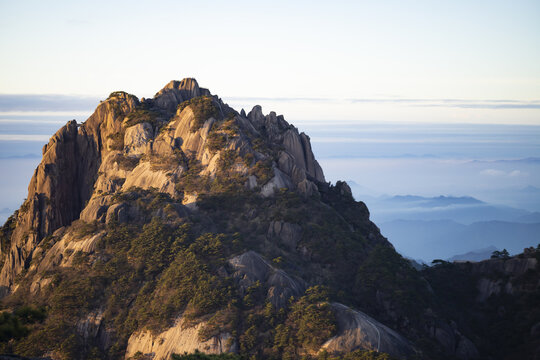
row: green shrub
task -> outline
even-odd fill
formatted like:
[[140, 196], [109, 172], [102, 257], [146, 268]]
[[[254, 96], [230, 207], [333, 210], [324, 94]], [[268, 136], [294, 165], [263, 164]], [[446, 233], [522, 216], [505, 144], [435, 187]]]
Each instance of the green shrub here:
[[295, 358], [294, 354], [302, 348], [308, 351], [316, 351], [325, 341], [334, 336], [337, 330], [335, 317], [330, 305], [328, 295], [328, 290], [320, 285], [307, 289], [305, 295], [298, 300], [292, 303], [291, 309], [284, 324], [280, 324], [276, 328], [274, 339], [274, 348], [279, 351], [283, 358], [287, 357], [291, 358]]
[[158, 127], [159, 114], [158, 112], [148, 109], [142, 104], [136, 108], [128, 114], [124, 124], [126, 127], [130, 127], [140, 123], [149, 123], [154, 128]]
[[237, 136], [240, 132], [240, 130], [237, 123], [235, 118], [236, 114], [232, 112], [227, 115], [227, 116], [221, 127], [219, 128], [230, 136]]
[[149, 154], [144, 154], [141, 159], [142, 161], [146, 161], [150, 162], [151, 168], [154, 171], [169, 171], [181, 165], [185, 164], [184, 156], [181, 150], [177, 149], [171, 155]]
[[84, 237], [95, 233], [98, 229], [98, 225], [97, 221], [89, 222], [88, 222], [81, 220], [77, 220], [72, 223], [72, 231], [76, 238], [84, 238]]
[[197, 159], [190, 155], [187, 160], [186, 168], [182, 174], [175, 187], [177, 191], [181, 192], [190, 193], [196, 192], [199, 193], [204, 193], [209, 190], [210, 186], [210, 178], [206, 175], [200, 175], [200, 173], [203, 169], [202, 165]]
[[19, 317], [15, 315], [8, 312], [0, 312], [0, 342], [9, 341], [7, 340], [20, 338], [26, 336], [29, 332], [28, 328], [21, 324]]
[[37, 308], [37, 307], [30, 305], [24, 305], [19, 307], [14, 311], [14, 315], [15, 315], [20, 319], [22, 323], [27, 324], [32, 324], [36, 322], [42, 322], [46, 317], [46, 311], [44, 307]]
[[146, 274], [156, 274], [163, 270], [172, 260], [171, 248], [175, 239], [175, 232], [171, 227], [165, 224], [158, 218], [154, 218], [151, 222], [144, 225], [140, 234], [131, 241], [131, 247], [128, 255], [137, 268], [143, 269]]
[[218, 166], [218, 170], [222, 172], [224, 172], [228, 170], [234, 165], [236, 161], [237, 155], [236, 151], [232, 150], [225, 150], [220, 153], [220, 156], [217, 164]]
[[97, 301], [100, 297], [104, 288], [104, 278], [100, 276], [75, 277], [68, 273], [60, 275], [60, 278], [53, 281], [54, 285], [52, 292], [49, 297], [51, 309], [56, 314], [60, 313], [67, 317], [80, 315], [94, 308]]
[[119, 99], [121, 99], [134, 98], [137, 102], [138, 100], [135, 96], [130, 94], [123, 91], [115, 91], [110, 94], [107, 100], [109, 100], [109, 104], [111, 107], [113, 111], [114, 116], [117, 117], [125, 116], [126, 109], [124, 109], [123, 102], [124, 101]]
[[126, 92], [122, 91], [114, 91], [109, 94], [108, 99], [119, 97], [125, 97], [132, 96], [132, 95]]
[[389, 299], [395, 307], [412, 318], [416, 318], [421, 315], [431, 298], [427, 285], [418, 275], [416, 270], [411, 266], [410, 262], [397, 253], [389, 246], [382, 244], [378, 244], [370, 253], [366, 260], [362, 262], [356, 273], [356, 285], [353, 290], [359, 298], [370, 299], [369, 301], [365, 301], [365, 306], [373, 306], [372, 311], [377, 307], [376, 293]]
[[208, 136], [206, 144], [206, 146], [211, 153], [215, 153], [225, 147], [225, 146], [227, 142], [227, 137], [225, 134], [212, 131]]
[[116, 132], [118, 133], [111, 134], [107, 136], [107, 138], [112, 140], [112, 142], [110, 145], [110, 149], [113, 150], [123, 150], [124, 146], [124, 133], [122, 132]]
[[255, 165], [249, 169], [249, 174], [257, 177], [260, 186], [267, 184], [266, 183], [271, 180], [274, 175], [272, 167], [272, 159], [261, 160], [257, 161]]
[[492, 259], [501, 259], [506, 260], [510, 258], [509, 251], [508, 253], [507, 249], [503, 249], [502, 251], [497, 251], [499, 250], [493, 251], [493, 252], [491, 256]]
[[116, 154], [113, 159], [112, 161], [117, 163], [120, 169], [127, 171], [130, 171], [134, 169], [138, 164], [141, 158], [132, 156], [127, 156], [123, 154]]

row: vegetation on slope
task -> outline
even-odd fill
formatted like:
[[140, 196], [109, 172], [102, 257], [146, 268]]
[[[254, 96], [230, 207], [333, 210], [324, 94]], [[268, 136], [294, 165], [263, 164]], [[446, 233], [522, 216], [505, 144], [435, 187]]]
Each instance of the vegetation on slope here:
[[186, 107], [190, 107], [194, 114], [194, 121], [191, 127], [191, 131], [194, 132], [201, 128], [204, 124], [205, 121], [211, 117], [217, 118], [219, 111], [214, 102], [211, 96], [199, 96], [183, 102], [178, 105], [177, 109], [177, 113], [182, 112]]
[[[260, 358], [296, 358], [315, 350], [336, 331], [335, 321], [329, 307], [330, 298], [345, 298], [350, 295], [337, 295], [343, 284], [355, 275], [345, 275], [349, 266], [366, 249], [367, 241], [357, 234], [340, 229], [343, 224], [341, 217], [315, 199], [307, 199], [286, 190], [274, 198], [263, 198], [251, 192], [238, 189], [232, 182], [219, 191], [206, 193], [199, 202], [200, 212], [187, 218], [178, 216], [173, 199], [156, 192], [137, 189], [116, 196], [117, 200], [135, 204], [147, 214], [149, 220], [138, 223], [74, 224], [73, 230], [79, 238], [106, 231], [94, 253], [75, 253], [71, 267], [57, 268], [45, 275], [52, 279], [50, 285], [38, 296], [30, 296], [31, 273], [21, 280], [19, 291], [4, 300], [4, 307], [14, 307], [29, 303], [46, 308], [48, 316], [43, 322], [35, 325], [27, 336], [4, 344], [4, 350], [28, 356], [37, 356], [52, 351], [61, 358], [122, 358], [129, 335], [138, 329], [147, 328], [155, 332], [166, 329], [180, 313], [193, 321], [207, 314], [215, 315], [200, 335], [202, 339], [212, 337], [217, 330], [229, 329], [235, 336], [242, 355]], [[231, 278], [219, 271], [228, 268], [227, 259], [248, 249], [255, 249], [269, 258], [283, 258], [279, 264], [289, 271], [308, 278], [309, 274], [292, 267], [295, 263], [314, 270], [313, 275], [321, 277], [321, 265], [337, 270], [325, 282], [328, 287], [314, 287], [307, 290], [304, 296], [293, 300], [283, 309], [278, 310], [265, 300], [265, 291], [259, 283], [241, 297]], [[270, 221], [294, 221], [312, 229], [301, 241], [311, 255], [306, 259], [275, 244], [267, 246], [257, 237], [266, 233]], [[86, 341], [74, 330], [87, 314], [101, 311], [112, 345], [105, 354], [94, 340]], [[170, 213], [164, 217], [152, 216], [160, 209], [169, 209]], [[328, 228], [343, 236], [329, 239]], [[42, 245], [49, 247], [59, 238], [53, 238]], [[256, 209], [256, 213], [249, 215], [247, 209]], [[334, 246], [326, 246], [325, 241], [332, 241]], [[215, 228], [211, 234], [204, 229]]]
[[[243, 153], [233, 146], [235, 140], [244, 139], [236, 113], [230, 111], [215, 122], [209, 132], [206, 149], [219, 156], [215, 173], [207, 174], [195, 154], [187, 154], [177, 147], [170, 154], [148, 153], [140, 159], [118, 154], [114, 158], [121, 168], [129, 171], [141, 160], [150, 162], [152, 170], [178, 171], [175, 189], [171, 195], [148, 189], [133, 188], [110, 195], [113, 202], [137, 211], [136, 220], [116, 222], [107, 216], [107, 223], [76, 221], [60, 231], [43, 239], [16, 280], [16, 291], [2, 300], [0, 350], [31, 356], [51, 354], [60, 359], [123, 359], [129, 335], [146, 329], [156, 334], [171, 326], [181, 316], [187, 325], [205, 322], [198, 334], [199, 340], [205, 341], [226, 332], [239, 351], [234, 355], [177, 354], [176, 358], [228, 359], [390, 359], [387, 355], [366, 351], [338, 354], [317, 353], [322, 344], [337, 333], [337, 322], [330, 303], [336, 301], [368, 313], [392, 328], [403, 332], [421, 348], [420, 358], [446, 358], [431, 334], [438, 323], [458, 322], [460, 330], [491, 354], [512, 354], [508, 350], [532, 339], [520, 339], [507, 329], [517, 329], [519, 335], [539, 321], [537, 312], [526, 312], [539, 301], [538, 289], [533, 286], [538, 271], [521, 276], [514, 284], [525, 290], [517, 297], [494, 297], [481, 306], [474, 303], [475, 279], [469, 268], [446, 263], [418, 272], [381, 237], [376, 226], [369, 221], [369, 212], [363, 203], [354, 201], [347, 185], [318, 183], [318, 190], [310, 196], [282, 188], [272, 197], [262, 197], [258, 190], [272, 179], [283, 145], [269, 142], [271, 127], [261, 126], [259, 134], [245, 140]], [[267, 297], [268, 286], [258, 281], [245, 288], [234, 281], [228, 258], [253, 250], [272, 262], [273, 266], [305, 281], [307, 289], [278, 309]], [[160, 113], [148, 102], [141, 103], [128, 115], [117, 100], [129, 94], [111, 94], [110, 103], [116, 116], [127, 115], [125, 127], [146, 121], [158, 129]], [[178, 112], [189, 106], [196, 117], [190, 131], [199, 130], [208, 119], [220, 115], [216, 100], [207, 95], [179, 104]], [[85, 241], [96, 236], [96, 247], [87, 252], [66, 250], [56, 260], [43, 260], [59, 241]], [[291, 243], [285, 243], [270, 230], [285, 224], [299, 231]], [[17, 218], [10, 218], [0, 233], [3, 255], [9, 248], [9, 239]], [[198, 194], [198, 211], [189, 212], [181, 205], [184, 196]], [[123, 133], [109, 135], [110, 147], [119, 150], [123, 148]], [[499, 342], [495, 349], [489, 349], [491, 342], [477, 336], [485, 326], [489, 327], [489, 336]], [[246, 185], [249, 176], [255, 176], [259, 186], [249, 191]], [[527, 347], [522, 355], [531, 354]]]

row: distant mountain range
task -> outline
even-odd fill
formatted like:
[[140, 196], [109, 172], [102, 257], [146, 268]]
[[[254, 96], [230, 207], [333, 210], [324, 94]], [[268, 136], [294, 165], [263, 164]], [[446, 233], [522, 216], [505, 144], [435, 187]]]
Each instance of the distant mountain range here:
[[373, 198], [366, 200], [371, 210], [373, 220], [378, 223], [386, 222], [399, 219], [404, 220], [420, 220], [424, 221], [433, 220], [451, 220], [459, 223], [466, 224], [482, 221], [502, 221], [526, 223], [531, 223], [540, 222], [540, 213], [502, 205], [496, 205], [485, 202], [469, 196], [458, 197], [450, 196], [426, 197], [410, 195], [386, 197]]
[[[372, 220], [376, 222], [383, 233], [401, 253], [415, 259], [421, 259], [427, 263], [436, 258], [454, 260], [465, 260], [476, 261], [488, 258], [494, 250], [506, 248], [512, 253], [521, 252], [524, 247], [535, 246], [540, 242], [540, 213], [508, 206], [492, 204], [470, 196], [443, 196], [429, 197], [414, 195], [381, 196], [377, 197], [360, 195], [362, 187], [352, 181], [351, 186], [357, 197], [368, 204]], [[516, 191], [523, 195], [533, 198], [540, 189], [530, 186]]]
[[434, 259], [446, 259], [454, 255], [472, 251], [490, 246], [494, 246], [501, 249], [505, 248], [512, 254], [521, 252], [525, 247], [536, 246], [540, 241], [540, 223], [529, 224], [498, 221], [492, 221], [478, 222], [468, 225], [461, 224], [450, 220], [433, 220], [429, 221], [413, 220], [396, 220], [379, 224], [383, 235], [387, 237], [400, 252], [407, 256], [423, 259], [427, 263]]
[[490, 246], [485, 248], [472, 251], [463, 254], [455, 255], [447, 260], [451, 262], [456, 261], [480, 261], [490, 259], [494, 251], [500, 250], [494, 246]]

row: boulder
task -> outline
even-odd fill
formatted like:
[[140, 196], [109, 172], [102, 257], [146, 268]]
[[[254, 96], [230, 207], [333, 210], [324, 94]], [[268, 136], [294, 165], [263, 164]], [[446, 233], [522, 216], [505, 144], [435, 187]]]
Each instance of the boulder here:
[[259, 127], [263, 125], [264, 123], [265, 118], [262, 112], [262, 107], [259, 105], [257, 105], [252, 108], [252, 110], [248, 113], [247, 118], [256, 126], [254, 127]]
[[452, 355], [455, 351], [456, 346], [456, 342], [455, 338], [454, 331], [448, 324], [442, 322], [434, 329], [434, 336], [437, 342], [444, 348], [445, 352]]
[[415, 351], [407, 339], [391, 329], [365, 314], [338, 303], [332, 303], [332, 309], [336, 317], [337, 323], [337, 334], [323, 344], [321, 350], [325, 350], [330, 353], [348, 353], [359, 349], [366, 350], [372, 350], [387, 353], [397, 358], [402, 359], [410, 357]]
[[124, 148], [127, 154], [134, 155], [140, 155], [146, 153], [148, 150], [150, 140], [153, 138], [153, 131], [152, 126], [147, 122], [137, 124], [126, 129], [124, 137]]
[[108, 224], [114, 221], [116, 221], [119, 223], [124, 223], [128, 221], [128, 205], [124, 203], [119, 203], [117, 204], [111, 205], [107, 211], [106, 218], [106, 223]]
[[231, 340], [231, 334], [227, 333], [220, 334], [206, 341], [199, 340], [199, 331], [206, 326], [207, 322], [203, 321], [192, 326], [180, 316], [175, 322], [174, 326], [160, 333], [154, 335], [149, 330], [134, 333], [129, 337], [125, 358], [127, 359], [140, 352], [143, 355], [151, 359], [169, 359], [173, 353], [181, 354], [188, 353], [192, 353], [198, 350], [207, 354], [219, 354], [229, 352], [233, 343]]
[[457, 358], [461, 360], [465, 360], [478, 359], [479, 357], [479, 353], [475, 345], [470, 340], [463, 336], [461, 336], [458, 341], [458, 344], [455, 353]]
[[303, 195], [306, 197], [309, 197], [318, 192], [318, 187], [312, 182], [306, 179], [304, 180], [298, 184], [298, 191]]
[[84, 318], [80, 320], [77, 324], [77, 332], [81, 335], [85, 342], [97, 338], [101, 325], [103, 319], [103, 315], [104, 311], [101, 309], [95, 310], [91, 312]]
[[262, 187], [261, 192], [262, 197], [269, 197], [274, 195], [274, 193], [280, 189], [292, 189], [293, 185], [290, 179], [287, 175], [277, 168], [273, 166], [274, 177], [267, 183]]
[[251, 190], [255, 189], [258, 186], [256, 177], [254, 175], [250, 175], [247, 180], [246, 185], [247, 188]]
[[261, 256], [253, 251], [248, 251], [229, 260], [229, 262], [235, 271], [233, 277], [238, 283], [242, 292], [246, 291], [248, 287], [259, 281], [267, 290], [267, 298], [276, 308], [280, 308], [286, 305], [291, 296], [299, 297], [306, 290], [306, 284], [300, 279], [292, 277], [283, 271], [276, 269], [272, 266]]
[[[299, 168], [305, 171], [309, 177], [320, 182], [325, 182], [324, 175], [320, 166], [315, 159], [312, 151], [309, 137], [303, 133], [299, 134], [297, 129], [293, 128], [286, 131], [283, 136], [283, 145], [286, 151], [291, 155], [294, 160], [294, 164]], [[286, 166], [290, 168], [290, 165]]]
[[153, 170], [150, 162], [145, 161], [141, 161], [128, 175], [122, 187], [122, 191], [126, 191], [132, 187], [137, 187], [143, 189], [149, 189], [153, 188], [157, 189], [161, 192], [167, 193], [174, 197], [175, 191], [176, 193], [174, 178], [167, 174], [178, 174], [182, 171], [180, 167], [175, 168], [173, 171]]
[[302, 230], [301, 226], [281, 221], [275, 221], [271, 222], [267, 233], [269, 238], [278, 238], [280, 243], [284, 244], [289, 250], [296, 250], [297, 244], [301, 240], [302, 236]]
[[104, 222], [108, 207], [112, 199], [112, 196], [96, 196], [98, 197], [93, 197], [82, 211], [80, 215], [80, 219], [86, 222], [90, 223], [94, 221]]

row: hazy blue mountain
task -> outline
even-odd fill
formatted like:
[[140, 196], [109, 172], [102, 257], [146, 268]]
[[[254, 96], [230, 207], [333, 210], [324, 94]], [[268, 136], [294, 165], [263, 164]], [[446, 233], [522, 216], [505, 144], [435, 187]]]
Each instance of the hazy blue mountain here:
[[493, 252], [499, 250], [496, 246], [490, 246], [488, 247], [467, 252], [467, 253], [455, 255], [449, 258], [448, 261], [480, 261], [490, 259]]
[[377, 222], [386, 222], [400, 219], [405, 220], [450, 220], [465, 224], [469, 224], [480, 221], [492, 221], [527, 222], [525, 223], [537, 222], [536, 217], [529, 211], [508, 206], [490, 204], [469, 196], [457, 197], [449, 196], [427, 197], [409, 195], [401, 196], [384, 197], [365, 199], [370, 208], [373, 220]]
[[397, 195], [387, 199], [387, 201], [393, 202], [406, 203], [411, 203], [417, 206], [422, 207], [432, 208], [437, 207], [445, 207], [453, 205], [471, 205], [484, 204], [484, 202], [469, 196], [458, 197], [450, 196], [427, 197], [411, 195]]
[[491, 202], [501, 203], [533, 212], [540, 212], [540, 187], [529, 185], [524, 187], [505, 187], [493, 189], [492, 191], [486, 192], [483, 198], [489, 198]]
[[512, 254], [520, 252], [526, 247], [535, 246], [540, 242], [540, 223], [529, 224], [498, 221], [475, 222], [469, 225], [465, 225], [449, 220], [424, 221], [418, 220], [396, 220], [379, 224], [383, 235], [387, 237], [394, 245], [398, 251], [405, 255], [416, 259], [420, 258], [428, 262], [436, 258], [445, 259], [457, 254], [461, 254], [490, 246], [494, 246], [501, 249], [506, 248]]
[[540, 222], [540, 212], [536, 212], [525, 215], [517, 219], [518, 222], [531, 223], [535, 223]]

